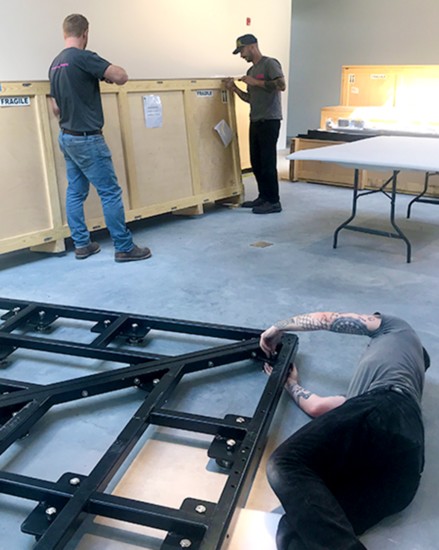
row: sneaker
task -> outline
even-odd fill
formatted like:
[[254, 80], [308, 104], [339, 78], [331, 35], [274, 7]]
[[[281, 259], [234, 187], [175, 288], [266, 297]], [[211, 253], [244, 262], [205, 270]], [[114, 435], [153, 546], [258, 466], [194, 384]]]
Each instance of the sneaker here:
[[96, 254], [100, 251], [100, 247], [98, 243], [94, 242], [90, 242], [87, 246], [83, 247], [75, 248], [75, 258], [79, 260], [88, 258], [90, 256]]
[[262, 214], [277, 213], [282, 211], [282, 208], [280, 202], [272, 203], [268, 202], [264, 202], [262, 205], [256, 206], [252, 209], [252, 212], [256, 214]]
[[241, 207], [244, 208], [253, 208], [257, 206], [261, 206], [266, 201], [262, 200], [264, 199], [258, 198], [252, 201], [246, 201], [241, 204]]
[[115, 252], [115, 262], [122, 262], [142, 260], [149, 258], [152, 254], [149, 248], [145, 247], [141, 248], [136, 245], [134, 245], [133, 249], [128, 252]]

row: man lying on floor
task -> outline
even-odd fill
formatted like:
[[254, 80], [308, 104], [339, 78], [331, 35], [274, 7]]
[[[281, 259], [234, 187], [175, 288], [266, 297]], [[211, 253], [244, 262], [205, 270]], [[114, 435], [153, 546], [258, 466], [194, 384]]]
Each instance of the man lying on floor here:
[[[414, 329], [404, 320], [389, 315], [321, 312], [295, 316], [276, 323], [261, 335], [260, 346], [268, 357], [274, 353], [284, 331], [326, 330], [338, 333], [369, 336], [370, 340], [350, 384], [346, 396], [321, 397], [300, 386], [296, 367], [292, 367], [285, 387], [298, 406], [315, 419], [301, 428], [274, 451], [267, 465], [268, 480], [283, 506], [285, 513], [279, 524], [276, 541], [279, 550], [349, 550], [366, 549], [357, 537], [385, 517], [400, 511], [411, 502], [418, 488], [424, 464], [424, 430], [420, 405], [425, 373], [430, 363], [429, 357]], [[272, 368], [266, 363], [265, 370], [269, 374]]]

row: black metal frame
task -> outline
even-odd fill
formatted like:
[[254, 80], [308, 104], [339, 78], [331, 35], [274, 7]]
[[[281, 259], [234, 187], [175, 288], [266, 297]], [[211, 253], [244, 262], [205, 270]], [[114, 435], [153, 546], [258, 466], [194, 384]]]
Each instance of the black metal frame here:
[[[395, 218], [395, 205], [397, 178], [399, 171], [395, 170], [390, 178], [378, 189], [362, 192], [358, 192], [359, 180], [359, 169], [355, 169], [353, 192], [353, 199], [351, 215], [347, 220], [338, 226], [334, 233], [333, 240], [333, 248], [337, 248], [338, 238], [338, 233], [343, 229], [376, 235], [403, 240], [406, 245], [406, 255], [407, 263], [411, 263], [411, 243], [403, 232], [396, 223]], [[395, 232], [379, 230], [362, 226], [351, 225], [351, 221], [356, 217], [357, 207], [357, 202], [359, 198], [368, 195], [373, 194], [382, 192], [390, 201], [390, 222]], [[390, 193], [385, 189], [390, 183], [392, 184]]]
[[418, 202], [422, 203], [435, 204], [439, 204], [439, 198], [423, 198], [426, 193], [427, 193], [429, 184], [429, 178], [432, 176], [439, 175], [439, 172], [435, 171], [435, 172], [425, 172], [424, 186], [423, 190], [413, 199], [410, 202], [407, 208], [407, 217], [409, 220], [411, 213], [411, 209], [414, 203]]
[[[163, 407], [186, 374], [250, 359], [264, 360], [258, 345], [260, 330], [156, 317], [0, 298], [0, 309], [5, 310], [0, 327], [0, 361], [4, 361], [19, 348], [78, 357], [94, 358], [111, 361], [122, 366], [109, 372], [92, 374], [71, 380], [44, 385], [0, 378], [0, 453], [4, 452], [18, 439], [22, 437], [55, 405], [131, 387], [141, 388], [145, 393], [144, 401], [89, 474], [66, 473], [56, 482], [0, 471], [0, 493], [37, 501], [38, 505], [22, 525], [22, 531], [35, 536], [37, 550], [61, 549], [88, 515], [97, 515], [152, 527], [168, 532], [161, 548], [165, 550], [188, 547], [192, 550], [212, 550], [221, 549], [237, 506], [243, 506], [261, 457], [269, 427], [291, 363], [297, 351], [298, 339], [293, 335], [285, 335], [272, 362], [274, 367], [252, 417], [233, 415], [218, 418], [170, 410]], [[220, 497], [216, 503], [185, 499], [180, 509], [176, 509], [108, 494], [103, 492], [149, 425], [163, 426], [212, 435], [213, 439], [207, 455], [223, 466], [228, 478]], [[233, 342], [177, 356], [167, 356], [115, 345], [119, 339], [130, 344], [142, 344], [152, 329], [229, 340]], [[88, 344], [45, 337], [46, 332], [67, 318], [95, 323], [91, 330], [99, 335]]]

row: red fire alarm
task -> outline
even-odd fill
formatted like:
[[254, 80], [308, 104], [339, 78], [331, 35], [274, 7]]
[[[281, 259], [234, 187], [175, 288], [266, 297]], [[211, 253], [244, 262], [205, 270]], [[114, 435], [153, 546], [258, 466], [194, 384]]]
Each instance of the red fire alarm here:
[[248, 17], [246, 19], [246, 25], [249, 26], [251, 25], [251, 19], [252, 18]]

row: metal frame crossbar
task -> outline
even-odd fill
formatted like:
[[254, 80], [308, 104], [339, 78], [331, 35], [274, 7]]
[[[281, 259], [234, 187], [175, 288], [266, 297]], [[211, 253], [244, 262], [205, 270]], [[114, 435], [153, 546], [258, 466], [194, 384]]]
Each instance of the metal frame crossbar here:
[[[4, 362], [19, 349], [109, 361], [121, 366], [108, 371], [45, 385], [0, 378], [0, 455], [27, 433], [53, 406], [131, 387], [139, 388], [145, 392], [143, 401], [114, 441], [88, 475], [68, 471], [55, 482], [8, 472], [0, 472], [0, 493], [35, 501], [38, 505], [22, 524], [22, 531], [36, 537], [35, 550], [52, 550], [64, 548], [85, 518], [94, 515], [151, 527], [168, 532], [160, 549], [220, 550], [227, 536], [229, 527], [237, 507], [243, 506], [261, 458], [266, 438], [290, 365], [297, 351], [298, 340], [295, 335], [285, 335], [272, 361], [273, 370], [251, 416], [228, 414], [223, 418], [171, 410], [164, 407], [185, 375], [247, 360], [264, 360], [258, 345], [260, 330], [109, 311], [0, 298], [0, 309], [5, 311], [0, 326], [0, 361]], [[151, 425], [179, 429], [213, 436], [207, 455], [216, 460], [228, 477], [217, 503], [187, 497], [178, 509], [109, 494], [104, 492], [146, 429]], [[174, 356], [154, 353], [143, 349], [154, 337], [154, 330], [225, 340], [229, 342]], [[72, 319], [86, 322], [87, 329], [98, 335], [89, 343], [56, 339], [50, 332], [64, 322]]]

